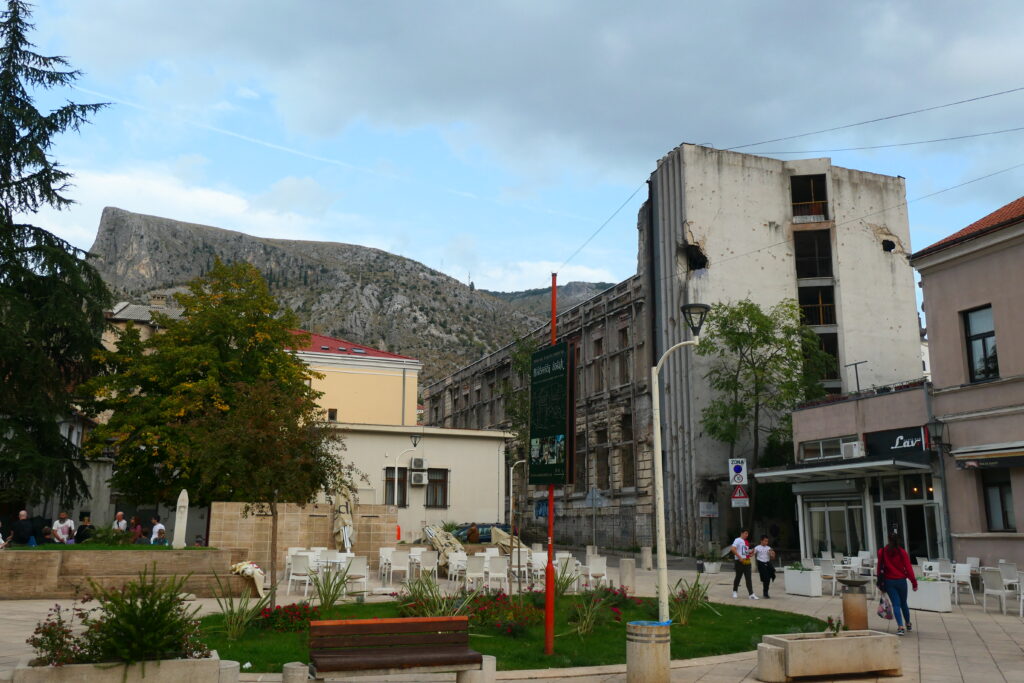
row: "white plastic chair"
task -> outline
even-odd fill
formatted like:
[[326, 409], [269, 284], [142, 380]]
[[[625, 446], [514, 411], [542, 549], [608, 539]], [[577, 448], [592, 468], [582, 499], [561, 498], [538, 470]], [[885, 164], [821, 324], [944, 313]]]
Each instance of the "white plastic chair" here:
[[499, 548], [495, 546], [489, 546], [484, 548], [484, 551], [487, 556], [498, 556], [501, 554]]
[[821, 562], [821, 575], [823, 581], [831, 581], [831, 594], [834, 596], [836, 592], [837, 577], [834, 562], [833, 560], [823, 558]]
[[484, 582], [487, 580], [486, 563], [486, 557], [474, 555], [466, 558], [465, 568], [462, 573], [463, 585], [466, 586], [471, 579], [476, 589], [478, 581]]
[[976, 571], [980, 569], [980, 558], [976, 557], [967, 557], [966, 562], [970, 567], [972, 571]]
[[458, 551], [448, 554], [447, 575], [449, 581], [457, 581], [464, 575], [466, 567], [467, 555], [464, 551]]
[[992, 595], [999, 598], [1003, 614], [1006, 615], [1006, 598], [1013, 597], [1014, 591], [1005, 588], [1002, 572], [994, 568], [981, 568], [981, 572], [983, 588], [983, 610], [987, 612], [987, 596]]
[[409, 553], [405, 550], [397, 550], [392, 553], [387, 574], [387, 582], [389, 585], [392, 581], [394, 572], [404, 572], [406, 580], [408, 581], [410, 568]]
[[531, 562], [531, 551], [524, 548], [513, 548], [509, 556], [509, 560], [513, 575], [525, 578], [529, 577]]
[[607, 557], [599, 556], [590, 556], [587, 563], [588, 569], [588, 581], [592, 587], [600, 587], [602, 583], [607, 582]]
[[969, 564], [963, 563], [958, 563], [954, 565], [953, 574], [953, 580], [954, 596], [958, 605], [961, 586], [966, 586], [970, 593], [974, 604], [976, 604], [976, 598], [971, 581], [971, 568]]
[[1018, 589], [1019, 611], [1019, 618], [1024, 619], [1024, 572], [1018, 571]]
[[940, 580], [952, 581], [954, 570], [953, 564], [949, 560], [941, 559], [937, 563], [937, 575]]
[[424, 552], [419, 555], [419, 569], [421, 577], [425, 573], [433, 575], [435, 579], [437, 575], [438, 559], [438, 555], [437, 551], [430, 550]]
[[1019, 586], [1019, 582], [1018, 571], [1016, 563], [1005, 562], [1001, 562], [998, 567], [1004, 583], [1004, 587], [1008, 589], [1012, 589], [1016, 590]]
[[532, 553], [530, 558], [529, 573], [531, 580], [535, 583], [543, 583], [545, 580], [547, 560], [547, 553]]
[[311, 583], [310, 576], [314, 571], [311, 567], [311, 554], [297, 553], [293, 555], [291, 566], [288, 575], [287, 594], [291, 595], [291, 586], [294, 581], [302, 581], [304, 585], [303, 597], [306, 597], [310, 583]]
[[507, 590], [511, 590], [508, 584], [508, 558], [504, 556], [493, 556], [488, 558], [487, 579], [487, 586], [490, 587], [493, 581], [498, 581], [499, 589], [503, 583]]
[[871, 552], [867, 550], [862, 550], [858, 552], [857, 557], [862, 560], [869, 560], [871, 557]]
[[378, 551], [379, 555], [378, 578], [383, 580], [388, 575], [388, 571], [390, 564], [390, 559], [395, 549], [394, 547], [381, 547]]
[[346, 570], [347, 570], [347, 579], [349, 587], [354, 583], [362, 583], [362, 592], [366, 593], [368, 589], [367, 584], [369, 570], [368, 565], [368, 558], [365, 556], [354, 556], [348, 559]]

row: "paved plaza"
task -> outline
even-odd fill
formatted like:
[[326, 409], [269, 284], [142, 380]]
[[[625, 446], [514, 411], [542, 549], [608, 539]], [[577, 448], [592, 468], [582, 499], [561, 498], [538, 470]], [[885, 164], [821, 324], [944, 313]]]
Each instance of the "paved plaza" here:
[[[1024, 682], [1024, 622], [1017, 617], [1017, 605], [1008, 606], [1008, 615], [999, 614], [997, 605], [990, 600], [988, 614], [984, 613], [980, 604], [972, 605], [968, 596], [950, 613], [912, 612], [914, 631], [900, 640], [904, 675], [899, 678], [881, 678], [877, 681], [939, 683], [959, 681], [983, 683]], [[36, 624], [56, 601], [49, 600], [0, 601], [0, 681], [31, 651], [25, 641]], [[801, 613], [824, 619], [843, 614], [839, 596], [812, 598], [784, 595], [781, 575], [771, 600], [732, 600], [731, 595], [732, 574], [705, 575], [712, 580], [711, 597], [714, 602], [734, 603]], [[756, 652], [734, 654], [673, 662], [672, 680], [681, 682], [732, 683], [756, 680]], [[498, 680], [588, 683], [620, 683], [626, 680], [625, 665], [572, 669], [498, 672]], [[638, 594], [645, 596], [654, 596], [656, 581], [655, 572], [637, 571]], [[453, 681], [454, 675], [419, 676], [413, 677], [363, 678], [359, 681]], [[869, 608], [870, 628], [894, 633], [896, 622], [879, 619]], [[242, 673], [242, 681], [280, 681], [280, 675]], [[679, 578], [693, 579], [695, 571], [670, 569], [670, 586]], [[216, 610], [215, 600], [203, 599], [198, 601], [203, 614]], [[875, 681], [873, 677], [843, 677], [840, 681]], [[617, 579], [617, 569], [609, 568], [612, 580]], [[289, 597], [301, 600], [301, 593]]]

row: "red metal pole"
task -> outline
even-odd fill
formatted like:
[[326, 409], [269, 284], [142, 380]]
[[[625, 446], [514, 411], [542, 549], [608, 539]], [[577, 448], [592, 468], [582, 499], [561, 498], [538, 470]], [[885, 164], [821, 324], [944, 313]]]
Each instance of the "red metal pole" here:
[[[548, 556], [545, 571], [545, 654], [551, 656], [554, 652], [554, 583], [555, 579], [553, 538], [554, 534], [554, 502], [555, 488], [554, 484], [548, 484], [548, 531], [547, 536]], [[557, 338], [556, 324], [557, 318], [557, 274], [552, 272], [551, 297], [551, 344], [555, 345]]]

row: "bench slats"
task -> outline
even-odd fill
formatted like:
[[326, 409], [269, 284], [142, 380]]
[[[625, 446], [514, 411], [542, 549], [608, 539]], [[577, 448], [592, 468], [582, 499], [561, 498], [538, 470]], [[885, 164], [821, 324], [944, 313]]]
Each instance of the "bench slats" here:
[[397, 669], [412, 669], [422, 666], [436, 666], [482, 664], [482, 655], [466, 647], [431, 647], [405, 647], [392, 650], [376, 648], [347, 650], [343, 653], [316, 651], [311, 652], [311, 660], [317, 671], [354, 671], [380, 668], [385, 662], [388, 668]]
[[468, 631], [468, 618], [462, 617], [451, 621], [447, 620], [410, 620], [404, 623], [400, 620], [354, 620], [327, 622], [311, 622], [310, 629], [311, 644], [319, 637], [353, 634], [423, 633], [429, 633], [459, 631]]
[[446, 633], [372, 634], [333, 636], [318, 638], [310, 642], [311, 649], [319, 651], [329, 651], [339, 653], [351, 648], [365, 648], [387, 646], [429, 645], [459, 645], [468, 646], [469, 640], [467, 632], [448, 632]]

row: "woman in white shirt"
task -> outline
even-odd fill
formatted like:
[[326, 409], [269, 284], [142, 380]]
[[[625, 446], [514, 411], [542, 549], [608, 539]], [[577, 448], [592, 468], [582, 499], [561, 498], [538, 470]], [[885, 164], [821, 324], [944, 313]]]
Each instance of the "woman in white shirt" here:
[[775, 578], [775, 570], [770, 561], [775, 558], [775, 551], [769, 546], [769, 540], [767, 535], [763, 535], [760, 540], [760, 544], [753, 548], [753, 553], [755, 557], [758, 571], [763, 587], [763, 598], [769, 598], [769, 590], [770, 584]]

